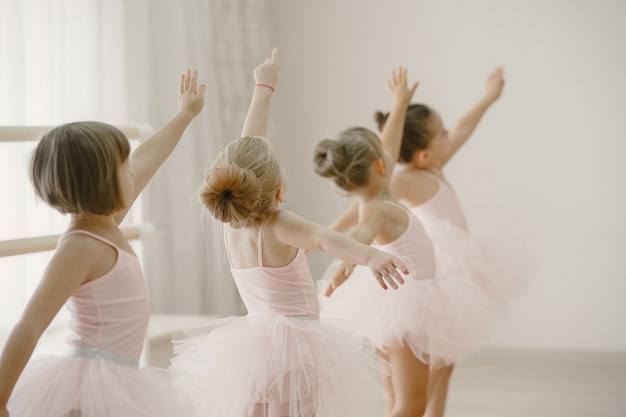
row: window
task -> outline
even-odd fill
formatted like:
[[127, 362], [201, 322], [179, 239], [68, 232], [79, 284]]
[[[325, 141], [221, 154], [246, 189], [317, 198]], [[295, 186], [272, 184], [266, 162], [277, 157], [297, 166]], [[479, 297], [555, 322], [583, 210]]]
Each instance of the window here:
[[[69, 220], [69, 216], [64, 216], [37, 199], [28, 176], [28, 165], [32, 151], [36, 145], [36, 140], [49, 128], [43, 127], [0, 127], [0, 176], [3, 180], [0, 192], [4, 197], [0, 210], [0, 285], [0, 344], [19, 317], [32, 293], [36, 287], [49, 260], [59, 235], [64, 232]], [[142, 250], [139, 234], [139, 226], [141, 222], [141, 196], [136, 202], [124, 221], [123, 227], [140, 259]], [[49, 328], [49, 334], [66, 327], [67, 313], [63, 308]], [[129, 138], [133, 147], [139, 142], [139, 129], [132, 126], [121, 127]]]

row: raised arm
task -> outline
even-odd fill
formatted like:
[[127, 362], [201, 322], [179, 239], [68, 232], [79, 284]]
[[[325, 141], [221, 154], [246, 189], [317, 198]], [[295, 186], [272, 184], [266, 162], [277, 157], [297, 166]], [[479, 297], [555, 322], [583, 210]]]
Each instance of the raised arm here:
[[489, 75], [486, 82], [484, 95], [481, 98], [455, 125], [449, 132], [450, 145], [447, 153], [441, 163], [445, 165], [459, 149], [469, 138], [487, 110], [500, 96], [504, 86], [503, 69], [499, 66]]
[[[169, 121], [143, 142], [131, 153], [129, 160], [129, 167], [133, 175], [134, 185], [133, 203], [138, 196], [163, 163], [167, 159], [178, 143], [188, 125], [200, 112], [204, 105], [205, 84], [197, 85], [197, 70], [192, 71], [188, 69], [185, 74], [181, 75], [178, 100], [178, 111]], [[128, 209], [115, 215], [115, 219], [120, 224], [131, 204], [128, 204]]]
[[245, 119], [241, 135], [244, 136], [257, 136], [266, 137], [271, 100], [273, 94], [275, 90], [278, 79], [278, 73], [280, 68], [278, 62], [278, 52], [275, 47], [272, 51], [271, 57], [266, 59], [263, 63], [256, 67], [254, 71], [255, 86], [248, 112]]
[[[394, 97], [394, 105], [385, 124], [380, 137], [383, 147], [390, 155], [395, 163], [399, 157], [407, 109], [418, 85], [417, 81], [409, 88], [407, 84], [407, 68], [401, 66], [397, 70], [393, 70], [391, 78], [386, 81]], [[394, 167], [388, 167], [389, 170]]]

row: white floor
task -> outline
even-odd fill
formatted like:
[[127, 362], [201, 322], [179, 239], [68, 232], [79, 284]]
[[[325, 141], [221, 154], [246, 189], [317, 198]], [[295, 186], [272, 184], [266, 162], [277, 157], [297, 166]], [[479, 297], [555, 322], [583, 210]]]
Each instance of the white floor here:
[[450, 417], [562, 417], [626, 417], [626, 353], [538, 352], [491, 351], [482, 353], [458, 365], [452, 377], [445, 416]]

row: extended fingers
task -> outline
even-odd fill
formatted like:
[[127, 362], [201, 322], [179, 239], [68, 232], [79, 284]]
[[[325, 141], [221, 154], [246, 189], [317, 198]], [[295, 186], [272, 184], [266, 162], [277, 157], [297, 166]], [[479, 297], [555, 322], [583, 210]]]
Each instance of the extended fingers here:
[[278, 52], [277, 48], [273, 48], [270, 59], [272, 63], [278, 66], [279, 64], [278, 56]]
[[383, 277], [392, 288], [397, 289], [399, 284], [403, 284], [404, 280], [398, 271], [402, 271], [404, 274], [408, 274], [409, 272], [405, 264], [397, 258], [382, 270], [384, 271], [378, 275], [379, 282], [384, 282]]
[[503, 77], [503, 68], [501, 67], [496, 67], [489, 76], [489, 80], [495, 80], [493, 79], [501, 80]]
[[197, 92], [197, 81], [198, 71], [196, 68], [192, 73], [189, 87], [192, 92], [195, 93]]

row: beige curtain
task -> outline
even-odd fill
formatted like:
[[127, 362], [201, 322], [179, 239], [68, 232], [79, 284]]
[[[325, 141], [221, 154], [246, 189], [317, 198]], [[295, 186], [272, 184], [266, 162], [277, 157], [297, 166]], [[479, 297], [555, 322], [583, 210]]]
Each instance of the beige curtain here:
[[[201, 222], [201, 210], [196, 198], [196, 190], [204, 170], [228, 141], [238, 137], [253, 86], [252, 70], [271, 48], [267, 43], [266, 0], [0, 0], [0, 125], [54, 125], [75, 120], [99, 120], [115, 124], [140, 123], [156, 128], [164, 123], [176, 112], [179, 76], [187, 68], [199, 68], [201, 81], [207, 84], [206, 106], [187, 131], [179, 146], [145, 191], [142, 202], [144, 229], [143, 264], [153, 300], [153, 311], [162, 313], [240, 314], [244, 312], [220, 248], [220, 232], [213, 232], [213, 225]], [[22, 204], [33, 204], [34, 197], [26, 176], [26, 162], [10, 156], [3, 185], [10, 188], [3, 195], [11, 195], [11, 204], [1, 204], [6, 209], [14, 210], [17, 214], [0, 212], [7, 223], [2, 229], [14, 228], [25, 217]], [[32, 288], [15, 288], [9, 277], [23, 276], [22, 266], [11, 266], [16, 272], [7, 273], [9, 267], [2, 264], [3, 275], [0, 290], [14, 301], [17, 293], [24, 294], [19, 302], [10, 304], [0, 296], [0, 304], [11, 311], [2, 311], [9, 324], [16, 320]], [[37, 232], [58, 233], [64, 229], [65, 219], [50, 210], [56, 220], [44, 222], [54, 227]], [[18, 237], [32, 227], [31, 221], [24, 221], [24, 231], [16, 231]], [[35, 283], [39, 280], [41, 267], [30, 280]], [[23, 184], [12, 177], [22, 173]]]
[[145, 192], [143, 201], [145, 219], [150, 225], [145, 244], [145, 272], [150, 284], [154, 311], [161, 313], [200, 313], [225, 315], [245, 313], [231, 278], [226, 259], [221, 250], [221, 230], [203, 219], [201, 208], [195, 195], [203, 172], [226, 144], [239, 136], [253, 87], [252, 70], [269, 52], [265, 1], [229, 0], [189, 0], [151, 1], [145, 0], [127, 4], [126, 37], [128, 80], [128, 107], [131, 119], [148, 120], [153, 127], [158, 127], [175, 113], [179, 74], [187, 68], [199, 68], [199, 79], [207, 85], [206, 104], [202, 113], [194, 120], [177, 148]]

